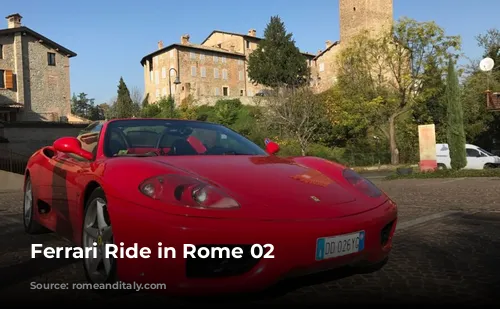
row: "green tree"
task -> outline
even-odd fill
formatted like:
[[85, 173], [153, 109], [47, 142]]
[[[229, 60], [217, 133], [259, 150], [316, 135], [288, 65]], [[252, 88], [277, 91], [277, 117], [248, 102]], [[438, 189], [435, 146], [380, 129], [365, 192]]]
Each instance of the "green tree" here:
[[448, 65], [448, 71], [446, 83], [445, 97], [447, 104], [448, 128], [448, 142], [451, 161], [451, 165], [453, 169], [461, 169], [465, 167], [467, 163], [466, 154], [466, 139], [464, 129], [464, 119], [462, 103], [460, 99], [460, 91], [458, 78], [453, 61], [451, 58]]
[[89, 119], [91, 119], [94, 114], [95, 117], [95, 113], [94, 111], [95, 107], [94, 105], [95, 103], [93, 98], [88, 98], [86, 93], [81, 92], [83, 93], [77, 94], [79, 95], [73, 94], [71, 101], [71, 113], [77, 116]]
[[422, 98], [422, 84], [426, 74], [426, 66], [431, 58], [442, 71], [452, 48], [459, 49], [461, 39], [457, 36], [446, 36], [443, 29], [433, 22], [420, 22], [407, 18], [403, 18], [396, 22], [393, 28], [374, 36], [367, 33], [362, 33], [349, 44], [340, 54], [338, 83], [344, 88], [347, 95], [356, 98], [360, 98], [371, 104], [378, 102], [378, 106], [371, 109], [375, 111], [375, 117], [367, 115], [368, 118], [378, 120], [374, 124], [388, 137], [390, 148], [392, 164], [399, 164], [399, 151], [396, 136], [396, 120], [402, 115], [412, 110], [418, 98]]
[[149, 98], [149, 94], [148, 92], [142, 101], [141, 105], [143, 109], [145, 107], [149, 104], [148, 102]]
[[117, 93], [118, 93], [116, 101], [113, 107], [114, 111], [114, 116], [117, 118], [129, 118], [135, 116], [134, 114], [138, 111], [130, 95], [130, 93], [122, 77], [121, 77], [119, 82], [118, 89]]
[[215, 121], [223, 125], [228, 126], [232, 126], [236, 122], [238, 118], [238, 114], [242, 106], [241, 102], [238, 98], [233, 100], [218, 100], [215, 105], [214, 108], [215, 117]]
[[158, 104], [147, 104], [146, 106], [141, 109], [141, 116], [145, 118], [153, 118], [160, 114], [161, 113], [161, 109]]
[[271, 88], [290, 87], [303, 85], [308, 83], [310, 74], [308, 68], [305, 58], [296, 46], [291, 33], [287, 33], [284, 24], [278, 16], [273, 16], [270, 20], [264, 32], [264, 38], [259, 44], [255, 51], [250, 54], [248, 64], [248, 74], [251, 81]]
[[[500, 64], [500, 30], [495, 28], [487, 30], [485, 34], [479, 34], [476, 38], [478, 45], [484, 49], [484, 53], [483, 56], [492, 58], [497, 65]], [[498, 66], [492, 71], [496, 72], [500, 71], [500, 66]]]
[[264, 123], [269, 130], [280, 132], [287, 137], [297, 141], [302, 155], [306, 155], [310, 145], [315, 139], [315, 134], [326, 119], [326, 115], [325, 106], [318, 96], [313, 93], [310, 88], [306, 86], [290, 91], [284, 91], [274, 96], [269, 98], [265, 107], [266, 111], [263, 119]]
[[175, 103], [173, 98], [170, 96], [166, 96], [168, 97], [163, 97], [158, 101], [155, 103], [160, 107], [161, 111], [157, 116], [159, 118], [171, 118], [171, 119], [179, 117], [178, 112], [178, 111], [175, 107]]

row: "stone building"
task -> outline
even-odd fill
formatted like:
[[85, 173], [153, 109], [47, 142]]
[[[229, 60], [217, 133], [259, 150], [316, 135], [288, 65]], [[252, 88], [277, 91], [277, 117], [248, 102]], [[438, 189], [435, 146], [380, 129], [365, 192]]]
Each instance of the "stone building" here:
[[76, 56], [74, 52], [62, 46], [27, 27], [21, 24], [22, 15], [13, 14], [6, 17], [7, 21], [7, 29], [0, 29], [0, 121], [59, 121], [73, 118], [70, 113], [70, 85], [69, 58]]
[[313, 61], [311, 81], [311, 85], [316, 92], [322, 92], [330, 88], [334, 83], [336, 79], [337, 71], [336, 63], [337, 57], [343, 47], [352, 39], [363, 31], [368, 30], [371, 34], [375, 35], [388, 28], [392, 25], [393, 19], [393, 0], [339, 0], [339, 10], [340, 40], [334, 42], [326, 41], [325, 49], [318, 52]]
[[[158, 44], [158, 49], [144, 57], [141, 61], [144, 71], [145, 89], [149, 102], [154, 102], [171, 94], [175, 97], [177, 103], [191, 95], [193, 99], [207, 103], [212, 103], [220, 97], [232, 98], [237, 97], [253, 97], [265, 88], [260, 85], [256, 85], [249, 81], [247, 70], [247, 62], [249, 54], [254, 50], [261, 38], [255, 36], [256, 30], [250, 30], [246, 35], [215, 30], [200, 44], [191, 43], [189, 35], [183, 35], [179, 43], [175, 43], [165, 47], [161, 41]], [[314, 57], [312, 54], [303, 53], [310, 63]], [[177, 77], [181, 84], [176, 84]]]
[[[177, 103], [190, 95], [195, 99], [203, 103], [212, 103], [221, 96], [226, 97], [253, 97], [264, 89], [262, 85], [254, 84], [249, 80], [247, 72], [247, 63], [249, 54], [256, 49], [262, 38], [256, 37], [256, 30], [252, 29], [246, 34], [241, 34], [223, 31], [215, 30], [200, 44], [194, 44], [189, 41], [189, 35], [182, 36], [180, 44], [175, 43], [165, 47], [160, 41], [156, 51], [147, 55], [140, 61], [144, 69], [145, 93], [149, 95], [149, 102], [154, 102], [163, 96], [174, 95]], [[333, 85], [337, 72], [336, 65], [336, 58], [342, 48], [355, 36], [365, 29], [375, 33], [393, 23], [393, 0], [339, 0], [340, 41], [326, 41], [325, 50], [320, 50], [315, 54], [303, 53], [311, 72], [311, 87], [316, 92], [321, 92], [328, 89]], [[180, 84], [173, 83], [178, 76]]]

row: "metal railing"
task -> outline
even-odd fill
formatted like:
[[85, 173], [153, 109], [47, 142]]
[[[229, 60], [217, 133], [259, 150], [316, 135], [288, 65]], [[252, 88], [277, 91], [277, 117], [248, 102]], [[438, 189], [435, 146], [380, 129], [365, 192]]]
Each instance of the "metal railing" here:
[[24, 174], [29, 157], [25, 155], [14, 152], [9, 149], [0, 149], [0, 170], [6, 171], [19, 174]]

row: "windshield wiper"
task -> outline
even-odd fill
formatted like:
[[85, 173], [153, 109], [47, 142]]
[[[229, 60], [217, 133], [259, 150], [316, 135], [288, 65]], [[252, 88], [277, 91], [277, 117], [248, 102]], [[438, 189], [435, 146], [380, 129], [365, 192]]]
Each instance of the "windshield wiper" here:
[[114, 157], [148, 157], [157, 156], [159, 155], [155, 152], [146, 152], [148, 153], [138, 154], [115, 154]]
[[253, 155], [255, 154], [241, 153], [233, 151], [228, 151], [221, 154], [224, 155]]

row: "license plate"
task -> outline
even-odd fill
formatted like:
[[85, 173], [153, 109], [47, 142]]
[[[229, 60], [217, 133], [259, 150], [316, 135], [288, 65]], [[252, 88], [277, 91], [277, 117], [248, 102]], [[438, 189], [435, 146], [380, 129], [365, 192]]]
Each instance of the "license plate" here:
[[347, 255], [362, 251], [364, 249], [365, 235], [365, 231], [361, 231], [353, 233], [347, 234], [328, 237], [317, 238], [316, 255], [316, 260], [323, 260]]

